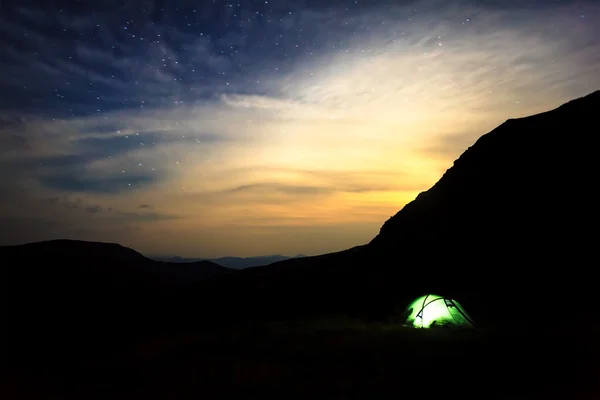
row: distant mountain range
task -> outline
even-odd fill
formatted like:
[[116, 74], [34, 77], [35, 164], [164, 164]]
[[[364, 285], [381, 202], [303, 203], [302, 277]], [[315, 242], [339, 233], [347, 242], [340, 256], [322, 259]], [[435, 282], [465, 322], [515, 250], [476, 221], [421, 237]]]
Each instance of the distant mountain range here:
[[289, 259], [307, 257], [304, 255], [298, 255], [291, 257], [279, 255], [270, 255], [266, 256], [247, 257], [245, 258], [239, 257], [224, 257], [211, 259], [199, 258], [187, 258], [175, 256], [176, 257], [151, 257], [155, 260], [172, 263], [194, 263], [202, 261], [208, 261], [222, 266], [227, 268], [238, 269], [242, 269], [252, 267], [269, 265], [275, 262], [283, 261]]

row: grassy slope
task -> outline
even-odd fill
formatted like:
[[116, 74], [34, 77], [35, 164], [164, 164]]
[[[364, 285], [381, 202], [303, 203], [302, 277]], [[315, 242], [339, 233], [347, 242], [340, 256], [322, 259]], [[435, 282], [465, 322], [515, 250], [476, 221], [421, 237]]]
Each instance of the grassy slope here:
[[584, 337], [574, 331], [547, 331], [543, 333], [526, 333], [516, 328], [510, 332], [501, 334], [476, 331], [418, 330], [399, 327], [394, 324], [369, 324], [341, 319], [321, 319], [266, 324], [211, 334], [156, 338], [136, 345], [127, 351], [111, 358], [90, 362], [85, 366], [61, 366], [58, 359], [51, 375], [43, 370], [44, 381], [20, 372], [11, 386], [22, 394], [43, 393], [46, 399], [50, 393], [71, 393], [74, 398], [196, 398], [207, 394], [211, 398], [236, 394], [325, 394], [329, 397], [346, 396], [364, 390], [373, 395], [395, 394], [432, 398], [449, 395], [465, 398], [590, 398], [599, 371], [597, 361], [599, 353], [595, 340], [600, 330], [591, 331]]

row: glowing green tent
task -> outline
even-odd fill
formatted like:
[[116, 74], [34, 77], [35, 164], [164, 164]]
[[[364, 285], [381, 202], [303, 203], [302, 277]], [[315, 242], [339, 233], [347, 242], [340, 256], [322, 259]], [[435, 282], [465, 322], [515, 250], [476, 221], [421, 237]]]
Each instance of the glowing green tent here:
[[418, 328], [426, 328], [442, 326], [467, 327], [473, 327], [474, 325], [471, 318], [457, 301], [441, 296], [429, 294], [418, 298], [409, 305], [405, 312], [407, 325]]

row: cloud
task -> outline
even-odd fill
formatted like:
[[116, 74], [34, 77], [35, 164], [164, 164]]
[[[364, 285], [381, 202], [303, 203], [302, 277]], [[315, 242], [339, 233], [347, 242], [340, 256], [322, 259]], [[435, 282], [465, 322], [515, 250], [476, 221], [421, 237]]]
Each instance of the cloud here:
[[52, 176], [42, 177], [40, 180], [42, 184], [59, 191], [95, 193], [119, 193], [129, 188], [134, 188], [150, 184], [156, 180], [153, 176], [141, 174], [134, 176], [123, 177], [117, 175], [112, 177], [93, 179], [85, 177], [78, 177], [77, 174], [63, 173], [65, 174], [53, 174]]
[[168, 221], [176, 220], [182, 218], [184, 216], [177, 215], [167, 214], [152, 212], [146, 212], [142, 213], [134, 212], [115, 212], [117, 218], [122, 218], [129, 222], [145, 222]]
[[288, 100], [282, 99], [278, 99], [274, 97], [255, 95], [226, 95], [228, 94], [222, 96], [223, 102], [233, 107], [238, 107], [253, 108], [273, 110], [288, 109], [298, 105]]
[[164, 221], [172, 221], [182, 217], [177, 215], [155, 212], [121, 210], [95, 203], [95, 199], [91, 196], [75, 197], [69, 195], [48, 197], [33, 197], [30, 191], [4, 190], [0, 196], [5, 201], [0, 207], [0, 223], [5, 227], [0, 234], [0, 242], [4, 245], [61, 238], [89, 240], [112, 241], [117, 238], [126, 244], [148, 224]]
[[86, 208], [86, 211], [93, 214], [102, 212], [102, 208], [99, 206], [91, 206]]
[[[111, 10], [115, 5], [95, 10], [95, 22], [84, 16], [66, 16], [62, 9], [8, 8], [0, 30], [0, 37], [4, 38], [0, 49], [5, 56], [1, 64], [4, 72], [0, 80], [6, 95], [0, 101], [3, 109], [24, 110], [37, 114], [88, 115], [126, 108], [141, 108], [174, 104], [212, 93], [216, 81], [197, 82], [195, 78], [217, 71], [225, 71], [231, 68], [229, 59], [216, 51], [208, 38], [177, 30], [162, 24], [151, 24], [141, 15], [136, 16], [139, 22], [135, 27], [126, 22], [121, 24], [109, 16], [116, 11], [132, 12], [132, 10]], [[68, 39], [77, 34], [79, 39], [72, 46]], [[48, 41], [61, 46], [47, 46]]]
[[[394, 29], [378, 28], [351, 48], [329, 54], [323, 60], [307, 61], [282, 87], [283, 92], [292, 98], [332, 110], [342, 111], [348, 115], [356, 114], [369, 115], [376, 112], [380, 117], [421, 120], [427, 117], [439, 118], [460, 113], [468, 118], [484, 110], [505, 114], [512, 112], [525, 113], [543, 103], [541, 93], [564, 97], [572, 96], [572, 84], [580, 80], [597, 81], [598, 65], [585, 62], [600, 49], [600, 45], [588, 43], [586, 38], [594, 28], [589, 25], [576, 29], [556, 11], [542, 10], [525, 23], [513, 22], [514, 14], [503, 12], [482, 15], [457, 28], [450, 28], [447, 23], [434, 23], [425, 30], [420, 24], [425, 17], [415, 16], [415, 23], [402, 28], [393, 23], [394, 14], [376, 18], [384, 18], [378, 26], [394, 25]], [[462, 9], [451, 14], [470, 15], [479, 10]]]
[[159, 247], [186, 256], [214, 256], [257, 253], [316, 253], [368, 242], [385, 219], [434, 183], [458, 155], [479, 137], [507, 119], [544, 111], [600, 87], [600, 7], [592, 2], [521, 2], [500, 7], [488, 2], [372, 2], [356, 5], [346, 2], [283, 2], [197, 5], [148, 2], [118, 5], [113, 2], [95, 2], [79, 9], [11, 5], [0, 19], [0, 92], [0, 179], [7, 184], [0, 188], [0, 217], [17, 232], [3, 241], [78, 235], [127, 243], [143, 251]]
[[328, 193], [332, 190], [330, 188], [326, 188], [310, 186], [296, 186], [290, 185], [268, 184], [248, 184], [246, 185], [238, 186], [224, 191], [224, 193], [253, 192], [259, 192], [263, 194], [274, 191], [277, 192], [281, 192], [285, 194], [300, 195], [306, 194], [311, 195]]
[[[293, 196], [305, 196], [326, 195], [339, 192], [354, 193], [382, 192], [391, 190], [391, 186], [360, 186], [360, 185], [340, 187], [329, 187], [304, 185], [306, 186], [272, 183], [254, 183], [235, 187], [222, 191], [223, 194], [248, 193], [253, 193], [262, 196], [267, 196], [272, 192]], [[261, 201], [268, 201], [265, 198]]]
[[426, 156], [439, 159], [446, 164], [456, 159], [465, 151], [474, 144], [482, 133], [473, 134], [461, 133], [456, 134], [441, 135], [431, 140], [432, 141], [419, 150]]
[[[326, 197], [341, 193], [367, 194], [375, 192], [412, 192], [422, 189], [422, 185], [412, 182], [400, 173], [372, 171], [299, 170], [280, 168], [268, 168], [252, 170], [256, 175], [265, 177], [270, 175], [273, 180], [248, 183], [226, 188], [216, 192], [199, 193], [200, 196], [240, 195], [240, 201], [246, 202], [251, 200], [250, 196], [255, 196], [255, 201], [264, 203], [268, 203], [272, 200], [280, 200], [280, 196], [291, 197]], [[238, 170], [237, 173], [249, 174], [250, 171]], [[230, 170], [226, 175], [233, 176], [236, 172]]]

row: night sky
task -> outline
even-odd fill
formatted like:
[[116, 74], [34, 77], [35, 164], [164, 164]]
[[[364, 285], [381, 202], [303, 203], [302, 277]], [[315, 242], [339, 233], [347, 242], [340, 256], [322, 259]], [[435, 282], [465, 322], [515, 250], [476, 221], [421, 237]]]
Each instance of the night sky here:
[[456, 158], [479, 137], [507, 119], [545, 111], [600, 88], [600, 3], [596, 1], [256, 1], [1, 1], [0, 10], [0, 245], [61, 238], [117, 242], [148, 255], [176, 255], [194, 257], [317, 254], [340, 250], [368, 242], [388, 217], [437, 181]]

